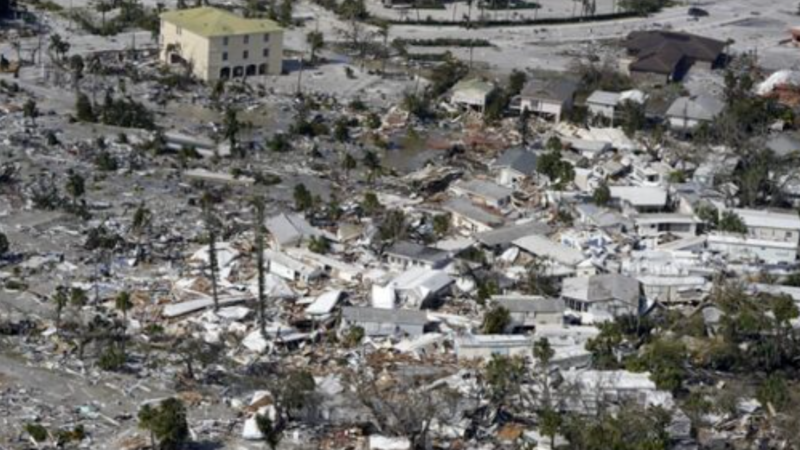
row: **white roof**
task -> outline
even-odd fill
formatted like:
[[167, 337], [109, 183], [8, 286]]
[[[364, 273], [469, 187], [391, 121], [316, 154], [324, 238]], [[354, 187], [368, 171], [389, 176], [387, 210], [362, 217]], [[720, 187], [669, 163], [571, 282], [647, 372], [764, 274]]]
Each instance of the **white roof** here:
[[747, 227], [770, 228], [796, 230], [800, 230], [800, 217], [796, 212], [788, 213], [782, 213], [765, 210], [741, 209], [733, 209], [733, 212], [737, 214], [743, 221]]
[[634, 206], [657, 206], [662, 207], [666, 205], [667, 199], [667, 192], [663, 189], [659, 187], [625, 186], [610, 186], [611, 197], [620, 199], [629, 203]]
[[529, 253], [542, 257], [549, 258], [557, 262], [570, 266], [574, 266], [587, 259], [580, 250], [553, 241], [546, 237], [538, 235], [529, 235], [513, 241], [513, 244]]
[[520, 335], [499, 335], [469, 335], [457, 338], [456, 341], [457, 346], [464, 347], [508, 347], [531, 346], [531, 340], [528, 336]]
[[784, 86], [788, 86], [795, 87], [800, 86], [800, 72], [789, 70], [779, 70], [771, 75], [764, 81], [760, 83], [756, 86], [755, 90], [758, 95], [770, 95], [777, 87]]
[[306, 308], [305, 313], [308, 315], [323, 315], [330, 314], [333, 309], [337, 304], [343, 293], [341, 290], [331, 290], [317, 297], [315, 301]]
[[445, 287], [455, 281], [446, 273], [440, 270], [432, 270], [421, 267], [415, 267], [401, 274], [392, 280], [388, 285], [395, 289], [400, 290], [409, 290], [419, 288], [423, 288], [431, 292], [435, 292]]
[[587, 99], [586, 102], [592, 104], [598, 104], [602, 105], [613, 106], [617, 104], [620, 99], [620, 93], [599, 90], [595, 90]]
[[788, 250], [797, 249], [797, 242], [784, 242], [749, 238], [745, 236], [734, 234], [710, 233], [707, 240], [710, 245], [717, 244], [724, 244], [744, 246], [765, 247]]
[[317, 268], [315, 267], [293, 258], [287, 255], [273, 251], [273, 250], [268, 249], [264, 251], [265, 260], [267, 260], [281, 265], [297, 272], [306, 274], [311, 273]]
[[649, 372], [636, 373], [623, 370], [611, 371], [589, 370], [583, 371], [569, 371], [563, 374], [566, 380], [570, 382], [581, 386], [588, 389], [612, 389], [616, 390], [620, 389], [629, 390], [656, 390], [656, 385], [650, 378]]

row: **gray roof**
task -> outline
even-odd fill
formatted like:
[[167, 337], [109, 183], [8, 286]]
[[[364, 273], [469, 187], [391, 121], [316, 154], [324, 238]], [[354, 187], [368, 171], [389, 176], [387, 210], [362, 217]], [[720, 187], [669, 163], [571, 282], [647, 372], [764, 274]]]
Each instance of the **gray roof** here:
[[508, 168], [529, 176], [535, 173], [537, 164], [537, 157], [535, 153], [522, 148], [513, 148], [505, 151], [493, 164], [494, 167], [501, 168]]
[[416, 260], [425, 261], [433, 263], [437, 263], [445, 261], [450, 258], [449, 252], [432, 247], [425, 246], [409, 241], [400, 241], [393, 245], [386, 251], [387, 255], [391, 255]]
[[794, 153], [800, 152], [800, 136], [794, 133], [781, 133], [767, 140], [766, 147], [769, 149], [776, 155], [780, 157], [788, 156]]
[[532, 221], [521, 224], [517, 224], [490, 231], [480, 233], [475, 236], [478, 241], [484, 245], [491, 247], [509, 244], [520, 238], [534, 234], [545, 235], [550, 233], [552, 229], [547, 223]]
[[537, 235], [529, 235], [516, 240], [512, 244], [531, 254], [550, 259], [567, 266], [575, 266], [586, 259], [581, 250], [576, 249], [551, 240], [545, 236]]
[[607, 106], [616, 106], [620, 99], [620, 93], [598, 90], [596, 90], [587, 98], [586, 103], [589, 104], [595, 104]]
[[706, 121], [711, 121], [724, 110], [725, 104], [721, 101], [713, 97], [705, 95], [700, 95], [691, 97], [680, 97], [674, 101], [668, 110], [666, 115], [670, 117], [683, 118]]
[[534, 79], [528, 82], [523, 89], [520, 95], [524, 99], [547, 100], [553, 100], [561, 102], [572, 99], [576, 92], [578, 85], [574, 81], [565, 79], [554, 79], [550, 80]]
[[467, 199], [462, 197], [456, 197], [449, 200], [442, 205], [443, 209], [450, 212], [461, 216], [473, 221], [481, 223], [491, 227], [496, 227], [504, 224], [503, 218], [495, 214], [493, 214], [480, 207], [475, 205]]
[[506, 295], [504, 296], [492, 296], [492, 300], [507, 310], [511, 313], [559, 313], [565, 311], [565, 302], [561, 299], [549, 298], [538, 296]]
[[426, 312], [414, 310], [388, 309], [384, 309], [367, 307], [344, 307], [342, 310], [342, 317], [349, 322], [362, 323], [390, 323], [406, 325], [419, 325], [424, 326], [428, 321]]
[[283, 213], [270, 218], [266, 222], [266, 226], [270, 233], [278, 244], [282, 245], [306, 238], [306, 237], [315, 236], [322, 234], [307, 222], [300, 214], [292, 214], [288, 215]]
[[639, 281], [633, 278], [617, 274], [604, 274], [587, 277], [579, 277], [564, 279], [562, 289], [562, 297], [575, 299], [587, 302], [602, 302], [616, 300], [624, 302], [632, 305], [638, 305], [640, 294], [640, 285]]
[[473, 180], [465, 181], [461, 180], [452, 186], [456, 189], [461, 190], [471, 195], [477, 196], [496, 201], [509, 197], [513, 194], [513, 190], [489, 181], [477, 179], [471, 179]]

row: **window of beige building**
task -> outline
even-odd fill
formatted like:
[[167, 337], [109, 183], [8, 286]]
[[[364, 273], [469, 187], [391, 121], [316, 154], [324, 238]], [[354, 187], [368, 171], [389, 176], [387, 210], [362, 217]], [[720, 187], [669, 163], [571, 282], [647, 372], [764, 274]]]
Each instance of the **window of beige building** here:
[[265, 58], [269, 57], [269, 50], [268, 48], [264, 48], [263, 51], [263, 57]]
[[223, 52], [222, 55], [222, 59], [223, 61], [227, 61], [228, 59], [228, 54], [227, 52]]
[[244, 39], [244, 44], [249, 44], [249, 35], [245, 35], [243, 39]]
[[223, 44], [224, 46], [228, 46], [229, 42], [229, 38], [227, 37], [223, 37]]
[[243, 50], [243, 59], [248, 59], [249, 57], [249, 53], [246, 49], [244, 52]]
[[269, 42], [270, 37], [269, 36], [271, 35], [267, 34], [264, 34], [264, 38], [263, 41], [265, 42]]

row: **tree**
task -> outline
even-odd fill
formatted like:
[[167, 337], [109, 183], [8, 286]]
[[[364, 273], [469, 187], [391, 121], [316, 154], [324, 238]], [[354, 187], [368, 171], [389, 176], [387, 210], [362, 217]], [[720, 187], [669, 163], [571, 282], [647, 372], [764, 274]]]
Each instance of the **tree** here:
[[77, 208], [79, 199], [84, 195], [85, 191], [85, 182], [83, 177], [79, 173], [69, 170], [65, 188], [68, 194], [72, 199], [73, 207]]
[[501, 306], [497, 306], [485, 314], [482, 326], [482, 330], [484, 334], [499, 334], [504, 333], [511, 323], [511, 318], [509, 310]]
[[128, 312], [133, 306], [130, 295], [128, 291], [122, 291], [115, 297], [115, 305], [116, 309], [122, 313], [125, 321], [127, 322], [127, 316]]
[[440, 214], [433, 217], [433, 230], [436, 235], [441, 238], [449, 233], [451, 220], [450, 214]]
[[135, 211], [132, 219], [131, 230], [137, 237], [137, 260], [142, 255], [143, 237], [152, 220], [152, 212], [146, 207], [144, 203], [141, 203]]
[[543, 296], [554, 297], [558, 295], [559, 291], [555, 279], [547, 274], [547, 268], [544, 261], [540, 258], [534, 258], [529, 265], [525, 282], [525, 291], [530, 294]]
[[256, 415], [256, 424], [259, 431], [262, 435], [265, 442], [272, 450], [275, 450], [282, 439], [282, 431], [267, 415]]
[[66, 41], [57, 33], [50, 36], [49, 44], [48, 49], [51, 54], [51, 58], [58, 64], [62, 63], [66, 54], [69, 52], [70, 46], [69, 42]]
[[2, 258], [5, 254], [9, 252], [10, 248], [10, 246], [9, 241], [7, 237], [4, 233], [0, 232], [0, 258]]
[[224, 138], [229, 142], [231, 153], [240, 157], [244, 157], [244, 151], [238, 144], [238, 137], [242, 129], [242, 125], [238, 117], [238, 111], [229, 105], [225, 111], [222, 126]]
[[330, 250], [330, 242], [326, 238], [322, 236], [316, 237], [317, 236], [312, 236], [309, 242], [308, 249], [315, 253], [322, 254], [327, 254]]
[[35, 124], [36, 119], [39, 115], [39, 110], [38, 112], [37, 104], [35, 100], [30, 97], [23, 105], [23, 116], [31, 120]]
[[60, 332], [61, 327], [61, 323], [62, 313], [64, 309], [67, 305], [69, 299], [67, 293], [67, 288], [63, 286], [56, 287], [55, 293], [51, 296], [56, 308], [56, 320], [55, 324], [57, 332]]
[[539, 429], [540, 433], [550, 438], [550, 448], [555, 450], [555, 439], [563, 423], [562, 415], [558, 412], [551, 408], [544, 408], [537, 413]]
[[685, 345], [678, 341], [669, 341], [664, 339], [660, 339], [644, 347], [643, 354], [631, 362], [631, 369], [642, 369], [650, 372], [652, 381], [655, 382], [658, 388], [675, 392], [681, 389], [683, 381], [686, 375], [686, 371], [685, 367], [686, 363], [687, 353]]
[[344, 143], [350, 139], [350, 120], [345, 117], [341, 117], [335, 122], [334, 129], [334, 138], [337, 142]]
[[77, 54], [70, 57], [69, 61], [69, 65], [72, 72], [73, 84], [75, 90], [77, 91], [80, 85], [80, 81], [83, 77], [83, 73], [85, 68], [85, 64], [82, 56]]
[[138, 413], [138, 417], [139, 427], [150, 432], [154, 448], [156, 441], [158, 450], [179, 450], [189, 439], [189, 430], [187, 422], [185, 405], [179, 400], [174, 398], [168, 398], [155, 407], [148, 405], [143, 406]]
[[363, 200], [360, 205], [362, 209], [367, 215], [372, 216], [378, 213], [382, 208], [382, 206], [376, 194], [371, 191], [365, 192]]
[[266, 328], [266, 302], [265, 283], [266, 283], [264, 254], [265, 248], [264, 230], [265, 216], [265, 206], [262, 197], [255, 197], [253, 200], [255, 211], [255, 224], [254, 222], [255, 234], [256, 262], [257, 266], [258, 286], [259, 329], [263, 338], [267, 339]]
[[493, 354], [491, 360], [487, 363], [483, 373], [484, 379], [488, 388], [490, 400], [491, 404], [497, 408], [498, 412], [503, 410], [512, 399], [520, 394], [521, 384], [526, 371], [524, 360], [519, 357], [511, 357], [495, 354]]
[[611, 199], [611, 194], [610, 189], [607, 183], [604, 180], [595, 190], [593, 194], [593, 202], [598, 206], [606, 206], [610, 203]]
[[761, 404], [778, 411], [782, 410], [791, 402], [790, 393], [785, 377], [780, 374], [773, 373], [769, 375], [763, 383], [758, 387], [756, 396]]
[[647, 121], [645, 108], [643, 104], [629, 100], [622, 102], [619, 108], [619, 115], [621, 119], [621, 126], [627, 137], [633, 137], [636, 132], [645, 128]]
[[369, 180], [374, 181], [382, 172], [382, 167], [380, 157], [373, 151], [369, 150], [365, 152], [362, 162], [364, 166], [369, 172]]
[[311, 193], [302, 182], [295, 186], [293, 195], [295, 204], [295, 208], [299, 211], [307, 211], [314, 207], [314, 201], [313, 197]]
[[356, 169], [357, 165], [357, 160], [349, 153], [345, 153], [342, 162], [342, 168], [345, 172], [346, 176], [349, 176], [350, 171]]
[[387, 212], [379, 228], [379, 238], [385, 242], [392, 242], [403, 239], [406, 235], [408, 231], [405, 216], [402, 210], [394, 209]]
[[525, 72], [514, 69], [509, 77], [508, 88], [508, 92], [512, 95], [516, 95], [520, 93], [524, 87], [526, 83], [528, 78]]
[[213, 212], [213, 200], [210, 192], [205, 192], [201, 201], [203, 206], [203, 215], [207, 233], [208, 243], [208, 247], [209, 269], [212, 287], [212, 296], [214, 304], [214, 312], [219, 311], [218, 284], [218, 262], [216, 250], [216, 246], [218, 222]]
[[79, 91], [76, 96], [76, 116], [77, 120], [84, 122], [95, 122], [96, 118], [92, 104], [87, 95]]
[[317, 53], [324, 48], [325, 44], [324, 37], [323, 33], [319, 31], [310, 31], [306, 36], [306, 41], [309, 47], [310, 53], [310, 60], [311, 64], [316, 64], [317, 60]]
[[739, 215], [732, 211], [724, 211], [719, 221], [718, 228], [721, 231], [740, 234], [746, 234], [748, 230], [747, 227]]

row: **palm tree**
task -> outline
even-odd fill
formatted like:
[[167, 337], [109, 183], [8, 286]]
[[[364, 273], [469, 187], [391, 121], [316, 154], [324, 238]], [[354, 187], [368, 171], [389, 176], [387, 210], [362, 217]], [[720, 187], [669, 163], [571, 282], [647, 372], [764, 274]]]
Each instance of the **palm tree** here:
[[238, 144], [238, 138], [242, 128], [242, 125], [238, 118], [238, 111], [229, 105], [225, 111], [223, 122], [223, 135], [229, 142], [231, 154], [234, 154], [244, 158], [244, 151]]
[[216, 234], [217, 222], [212, 210], [213, 208], [213, 201], [210, 193], [206, 191], [201, 201], [203, 206], [205, 223], [208, 235], [209, 247], [209, 269], [212, 287], [212, 297], [214, 304], [214, 311], [218, 313], [219, 309], [218, 287], [217, 283], [218, 263], [216, 251], [216, 242], [217, 236]]
[[51, 53], [55, 55], [55, 59], [57, 63], [63, 62], [64, 56], [69, 52], [70, 46], [69, 42], [66, 41], [58, 34], [51, 35], [48, 48]]
[[60, 334], [61, 326], [61, 319], [63, 310], [66, 306], [68, 302], [68, 297], [64, 286], [57, 287], [52, 299], [54, 301], [56, 309], [56, 331]]
[[342, 161], [342, 167], [345, 172], [345, 175], [349, 177], [349, 172], [357, 167], [357, 160], [349, 153], [345, 153], [344, 157]]
[[390, 28], [391, 24], [387, 21], [381, 21], [377, 24], [378, 30], [378, 35], [383, 38], [383, 51], [381, 56], [382, 62], [382, 66], [381, 73], [385, 75], [387, 61], [389, 57], [389, 51], [388, 40], [390, 32]]
[[369, 177], [370, 181], [374, 181], [377, 176], [382, 172], [382, 167], [380, 159], [378, 155], [373, 151], [369, 150], [364, 153], [363, 162], [364, 166], [369, 170]]
[[142, 238], [150, 224], [152, 219], [152, 212], [142, 202], [137, 209], [134, 214], [131, 226], [131, 230], [137, 237], [137, 255], [136, 260], [138, 260], [142, 253]]
[[317, 53], [324, 48], [325, 44], [324, 37], [323, 33], [319, 31], [310, 31], [306, 36], [306, 40], [310, 50], [310, 61], [312, 65], [316, 64], [317, 60]]
[[265, 280], [264, 247], [265, 247], [264, 238], [265, 207], [263, 199], [256, 196], [253, 200], [253, 204], [255, 208], [255, 239], [258, 281], [258, 297], [259, 319], [259, 325], [262, 337], [266, 339], [266, 320], [265, 311], [266, 305]]
[[127, 316], [128, 312], [133, 306], [131, 301], [129, 292], [125, 291], [121, 291], [115, 299], [115, 308], [123, 314], [123, 319], [127, 324]]

